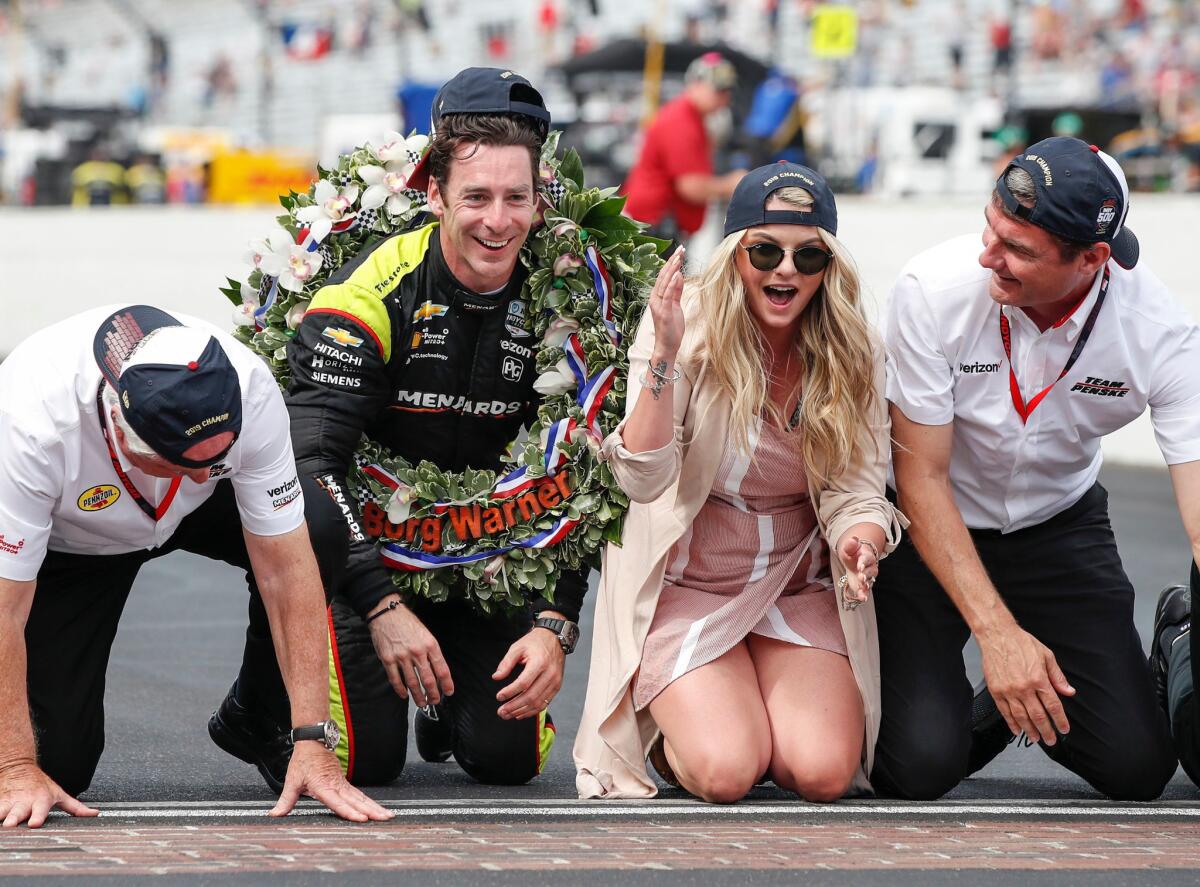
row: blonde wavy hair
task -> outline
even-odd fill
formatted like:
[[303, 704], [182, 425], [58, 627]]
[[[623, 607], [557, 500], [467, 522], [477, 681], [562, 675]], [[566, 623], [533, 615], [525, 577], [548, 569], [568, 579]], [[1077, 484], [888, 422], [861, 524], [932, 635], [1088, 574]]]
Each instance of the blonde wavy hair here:
[[[822, 283], [801, 315], [792, 355], [801, 369], [799, 380], [783, 403], [800, 402], [798, 449], [810, 474], [823, 486], [845, 471], [857, 449], [872, 436], [863, 432], [877, 404], [872, 333], [860, 302], [861, 284], [854, 261], [835, 235], [817, 228], [820, 238], [833, 254]], [[761, 420], [786, 429], [790, 418], [783, 407], [768, 398], [767, 344], [750, 311], [745, 287], [735, 261], [744, 230], [725, 236], [698, 280], [688, 286], [684, 298], [698, 302], [698, 323], [690, 324], [688, 333], [695, 336], [695, 351], [732, 402], [731, 427], [733, 441], [743, 452], [748, 451], [752, 431]], [[770, 195], [797, 209], [806, 210], [813, 204], [809, 191], [789, 186]]]

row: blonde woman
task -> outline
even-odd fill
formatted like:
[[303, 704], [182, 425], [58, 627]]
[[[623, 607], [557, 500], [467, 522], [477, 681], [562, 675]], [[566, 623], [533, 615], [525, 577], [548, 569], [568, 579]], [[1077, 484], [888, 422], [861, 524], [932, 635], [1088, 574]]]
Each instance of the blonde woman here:
[[879, 722], [878, 655], [871, 588], [882, 556], [896, 545], [903, 520], [883, 495], [890, 432], [883, 395], [883, 357], [859, 304], [859, 283], [852, 261], [838, 240], [835, 199], [822, 178], [810, 169], [785, 162], [754, 170], [741, 181], [730, 203], [723, 240], [698, 282], [684, 282], [680, 252], [660, 272], [632, 352], [627, 419], [603, 444], [603, 455], [631, 501], [621, 546], [608, 546], [598, 599], [588, 693], [575, 751], [580, 797], [649, 797], [657, 790], [646, 768], [647, 754], [663, 778], [710, 802], [736, 802], [764, 777], [810, 800], [825, 802], [866, 786]]

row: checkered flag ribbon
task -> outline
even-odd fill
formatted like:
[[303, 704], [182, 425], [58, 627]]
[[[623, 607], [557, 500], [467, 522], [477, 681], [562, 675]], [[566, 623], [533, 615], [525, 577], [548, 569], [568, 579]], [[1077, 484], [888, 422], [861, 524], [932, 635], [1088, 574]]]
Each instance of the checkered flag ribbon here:
[[561, 184], [557, 178], [553, 178], [541, 189], [551, 201], [554, 206], [557, 206], [561, 199], [566, 193], [566, 188]]
[[368, 230], [372, 230], [378, 219], [378, 209], [360, 209], [356, 215], [356, 220], [358, 225]]

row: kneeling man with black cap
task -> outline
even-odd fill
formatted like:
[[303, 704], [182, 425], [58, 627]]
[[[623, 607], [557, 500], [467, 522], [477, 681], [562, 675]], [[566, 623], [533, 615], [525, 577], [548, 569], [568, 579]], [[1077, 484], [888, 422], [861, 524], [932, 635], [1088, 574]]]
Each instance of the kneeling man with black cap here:
[[283, 795], [271, 815], [285, 815], [305, 792], [348, 820], [387, 819], [392, 815], [346, 782], [331, 750], [337, 740], [327, 698], [324, 591], [305, 522], [305, 495], [334, 507], [330, 498], [297, 476], [283, 399], [266, 364], [232, 337], [196, 319], [139, 305], [87, 311], [30, 336], [0, 366], [0, 659], [6, 666], [0, 680], [0, 823], [40, 827], [54, 806], [76, 816], [97, 813], [74, 797], [89, 787], [104, 745], [104, 686], [109, 654], [126, 599], [142, 564], [163, 554], [181, 549], [224, 561], [251, 572], [251, 610], [266, 611], [281, 667], [275, 669], [294, 743]]
[[[900, 506], [912, 521], [907, 539], [881, 569], [876, 592], [881, 654], [882, 721], [872, 782], [881, 794], [934, 799], [987, 763], [1021, 730], [1054, 759], [1115, 800], [1150, 800], [1160, 795], [1177, 762], [1133, 619], [1134, 591], [1123, 569], [1108, 517], [1106, 492], [1098, 482], [1101, 438], [1150, 410], [1158, 443], [1168, 466], [1194, 555], [1200, 541], [1200, 328], [1139, 258], [1139, 243], [1125, 224], [1130, 199], [1124, 174], [1113, 158], [1077, 139], [1058, 137], [1039, 142], [1009, 162], [985, 211], [982, 247], [975, 235], [954, 239], [911, 260], [892, 290], [886, 331], [896, 487]], [[987, 688], [973, 701], [961, 653], [970, 633], [978, 639]]]

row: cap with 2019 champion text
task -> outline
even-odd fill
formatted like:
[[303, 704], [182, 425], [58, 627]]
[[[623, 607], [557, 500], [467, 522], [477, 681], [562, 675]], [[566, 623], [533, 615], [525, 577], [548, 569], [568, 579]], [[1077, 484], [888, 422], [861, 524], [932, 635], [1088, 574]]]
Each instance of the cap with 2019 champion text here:
[[[723, 236], [755, 226], [773, 224], [788, 224], [818, 227], [837, 235], [837, 212], [834, 196], [823, 177], [812, 169], [791, 162], [781, 161], [757, 168], [746, 174], [738, 183], [730, 200], [726, 215]], [[809, 192], [813, 201], [811, 209], [807, 212], [796, 209], [768, 210], [764, 207], [772, 193], [786, 187], [799, 187]]]
[[[1090, 244], [1103, 242], [1110, 245], [1113, 259], [1123, 268], [1132, 269], [1141, 255], [1138, 240], [1125, 224], [1129, 208], [1129, 190], [1125, 176], [1116, 160], [1095, 146], [1076, 138], [1059, 136], [1040, 141], [1012, 159], [997, 181], [996, 190], [1004, 206], [1012, 213], [1066, 240]], [[1032, 208], [1023, 206], [1010, 191], [1004, 179], [1011, 168], [1023, 169], [1033, 178], [1036, 202]]]
[[[152, 306], [134, 305], [118, 310], [100, 325], [93, 342], [93, 353], [106, 382], [117, 393], [123, 415], [130, 426], [152, 450], [174, 464], [190, 468], [204, 468], [225, 456], [240, 432], [242, 419], [241, 389], [237, 373], [217, 339], [205, 331], [183, 325], [173, 316]], [[201, 461], [188, 458], [183, 454], [195, 445], [224, 432], [233, 432], [233, 439], [219, 454]]]
[[[489, 114], [524, 117], [534, 125], [543, 140], [548, 134], [551, 118], [541, 95], [526, 78], [510, 70], [497, 68], [471, 67], [461, 71], [443, 85], [434, 99], [431, 114], [431, 130], [436, 131], [443, 117], [459, 114]], [[427, 188], [429, 176], [427, 152], [408, 179], [407, 187], [421, 189]]]

